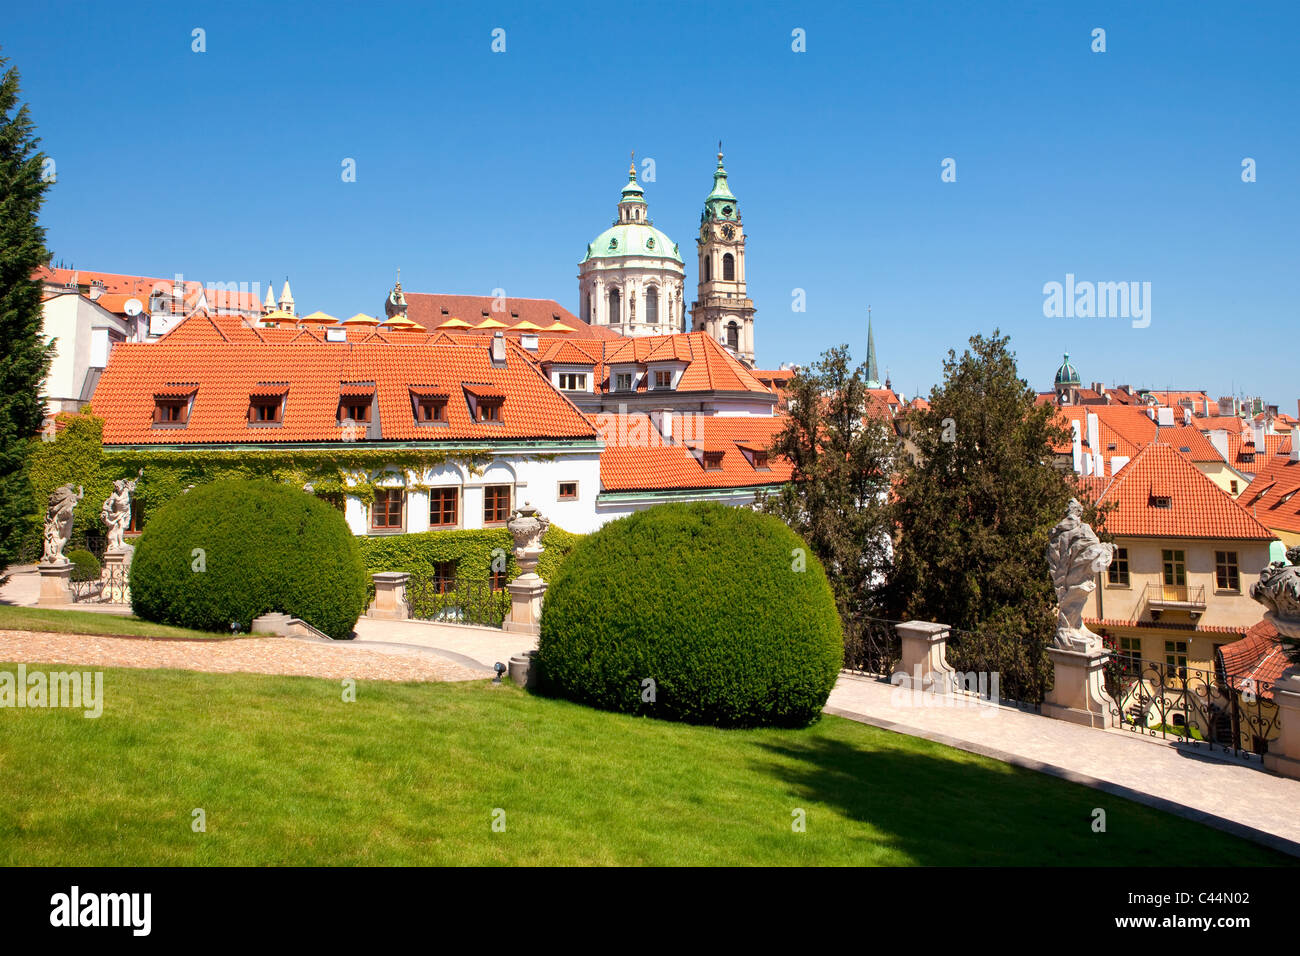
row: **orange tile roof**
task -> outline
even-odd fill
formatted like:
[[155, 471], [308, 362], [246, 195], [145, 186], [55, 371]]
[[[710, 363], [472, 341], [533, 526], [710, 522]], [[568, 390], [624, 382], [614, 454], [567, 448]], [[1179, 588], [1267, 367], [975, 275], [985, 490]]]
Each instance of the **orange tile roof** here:
[[[633, 364], [644, 366], [652, 363], [674, 361], [688, 363], [676, 386], [676, 392], [723, 391], [752, 392], [770, 396], [772, 392], [754, 374], [704, 331], [660, 336], [629, 337], [605, 346], [603, 360], [597, 367], [596, 378], [603, 388], [609, 389], [610, 365]], [[642, 375], [637, 391], [647, 391], [650, 383]]]
[[[1275, 536], [1234, 499], [1217, 486], [1171, 445], [1152, 443], [1143, 448], [1122, 468], [1099, 498], [1099, 503], [1114, 502], [1118, 507], [1106, 516], [1104, 529], [1113, 535], [1172, 538], [1207, 538], [1217, 540], [1272, 540]], [[1157, 508], [1153, 500], [1156, 495], [1166, 495], [1171, 499], [1169, 508]]]
[[1187, 426], [1161, 427], [1158, 433], [1158, 440], [1173, 447], [1191, 461], [1199, 463], [1223, 463], [1224, 459], [1202, 431], [1191, 425]]
[[[600, 460], [602, 489], [608, 491], [745, 488], [783, 483], [791, 478], [791, 465], [786, 459], [770, 457], [767, 470], [757, 470], [741, 450], [745, 448], [767, 449], [786, 423], [783, 417], [751, 416], [675, 416], [673, 426], [679, 440], [667, 445], [650, 417], [639, 413], [602, 413], [592, 416], [606, 444]], [[692, 450], [722, 452], [721, 469], [707, 471]]]
[[605, 327], [592, 326], [575, 316], [553, 299], [505, 298], [503, 310], [493, 309], [502, 302], [491, 296], [482, 296], [404, 292], [408, 318], [431, 330], [456, 317], [475, 327], [486, 318], [493, 318], [509, 326], [522, 321], [528, 321], [544, 328], [557, 322], [587, 338], [606, 339], [620, 339], [619, 334]]
[[[109, 311], [118, 312], [127, 300], [137, 297], [146, 308], [152, 290], [159, 289], [170, 295], [174, 286], [174, 279], [109, 273], [84, 270], [40, 267], [33, 277], [48, 284], [66, 286], [75, 283], [79, 285], [100, 284], [105, 292], [100, 297], [100, 304]], [[182, 280], [186, 307], [196, 309], [201, 294], [205, 296], [210, 309], [234, 309], [259, 316], [263, 311], [263, 306], [254, 292], [206, 287], [196, 280]]]
[[[1082, 446], [1085, 454], [1101, 453], [1107, 460], [1113, 456], [1131, 457], [1155, 438], [1158, 427], [1144, 409], [1135, 406], [1111, 405], [1077, 406], [1079, 405], [1058, 407], [1058, 420], [1069, 431], [1071, 421], [1079, 421]], [[1088, 414], [1097, 414], [1100, 449], [1091, 449], [1088, 439]], [[1059, 454], [1071, 454], [1072, 442], [1067, 441], [1053, 449]]]
[[1272, 529], [1291, 532], [1300, 532], [1300, 462], [1292, 461], [1289, 456], [1275, 456], [1256, 474], [1255, 478], [1237, 501], [1263, 524]]
[[1223, 645], [1219, 650], [1222, 659], [1224, 675], [1232, 686], [1240, 690], [1247, 680], [1254, 682], [1254, 692], [1264, 699], [1272, 700], [1272, 684], [1278, 680], [1290, 665], [1275, 625], [1265, 618], [1250, 628], [1241, 640]]
[[[426, 346], [429, 335], [390, 335], [392, 342], [375, 333], [367, 341], [330, 343], [305, 334], [281, 345], [263, 341], [258, 330], [232, 323], [242, 331], [231, 335], [230, 325], [206, 316], [192, 316], [156, 343], [126, 343], [115, 348], [93, 396], [93, 407], [105, 420], [105, 445], [314, 442], [344, 439], [336, 414], [345, 383], [376, 382], [382, 440], [418, 441], [595, 438], [595, 427], [569, 400], [555, 390], [520, 348], [510, 343], [506, 368], [493, 368], [487, 344]], [[501, 424], [474, 423], [466, 400], [449, 402], [447, 426], [416, 425], [411, 404], [409, 386], [430, 383], [479, 383], [506, 395]], [[198, 387], [185, 428], [152, 428], [154, 396], [175, 383], [196, 382]], [[259, 383], [288, 383], [282, 425], [255, 428], [246, 421], [250, 396], [259, 392]]]

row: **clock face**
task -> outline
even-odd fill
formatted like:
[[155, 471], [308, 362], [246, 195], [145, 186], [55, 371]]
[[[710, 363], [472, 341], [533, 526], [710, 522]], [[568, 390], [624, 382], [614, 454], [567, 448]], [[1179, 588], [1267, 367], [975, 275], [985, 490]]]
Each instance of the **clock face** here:
[[724, 238], [730, 240], [734, 238], [735, 234], [734, 227], [729, 224], [723, 226], [721, 231]]

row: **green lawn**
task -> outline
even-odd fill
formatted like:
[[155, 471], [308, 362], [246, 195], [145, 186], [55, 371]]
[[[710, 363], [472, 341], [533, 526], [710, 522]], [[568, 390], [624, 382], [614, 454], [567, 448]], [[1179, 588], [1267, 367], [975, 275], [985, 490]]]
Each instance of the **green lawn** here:
[[0, 630], [20, 630], [97, 635], [114, 635], [165, 638], [206, 639], [231, 639], [231, 634], [199, 631], [148, 622], [135, 617], [107, 613], [0, 605]]
[[[1278, 864], [1293, 861], [1208, 828], [1079, 786], [930, 743], [831, 717], [806, 730], [721, 731], [616, 715], [526, 694], [510, 685], [359, 683], [355, 703], [344, 703], [339, 682], [314, 679], [109, 669], [104, 673], [104, 715], [96, 721], [66, 710], [0, 710], [0, 865], [345, 864], [901, 864], [1153, 865]], [[1093, 808], [1107, 812], [1107, 833], [1092, 832]], [[206, 811], [206, 833], [191, 829], [193, 808]], [[806, 833], [791, 831], [796, 808], [806, 812]], [[491, 828], [495, 808], [505, 811], [505, 832]]]

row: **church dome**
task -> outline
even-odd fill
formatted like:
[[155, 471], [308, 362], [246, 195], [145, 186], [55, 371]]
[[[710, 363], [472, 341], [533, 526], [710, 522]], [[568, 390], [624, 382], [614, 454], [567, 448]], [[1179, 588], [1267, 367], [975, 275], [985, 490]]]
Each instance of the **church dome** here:
[[1055, 385], [1059, 386], [1064, 385], [1080, 385], [1080, 379], [1079, 374], [1069, 361], [1069, 354], [1065, 352], [1063, 364], [1058, 368], [1055, 377]]
[[684, 264], [676, 243], [661, 231], [647, 223], [620, 223], [604, 231], [590, 244], [581, 262], [586, 262], [593, 259], [627, 256], [637, 256], [643, 258], [661, 258]]
[[642, 258], [657, 258], [671, 261], [679, 265], [685, 265], [677, 245], [665, 234], [653, 226], [647, 215], [647, 208], [642, 188], [636, 180], [635, 165], [629, 167], [629, 179], [621, 194], [618, 220], [590, 243], [579, 265], [595, 260], [632, 256]]

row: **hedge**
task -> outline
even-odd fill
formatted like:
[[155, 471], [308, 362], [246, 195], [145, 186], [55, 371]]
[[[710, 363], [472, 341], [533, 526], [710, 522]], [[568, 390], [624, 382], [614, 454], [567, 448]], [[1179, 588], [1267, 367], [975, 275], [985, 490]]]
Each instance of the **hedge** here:
[[98, 580], [101, 576], [102, 570], [100, 562], [96, 556], [90, 552], [83, 549], [75, 549], [67, 552], [66, 556], [73, 566], [70, 575], [70, 579], [75, 582], [85, 582]]
[[[500, 549], [508, 558], [507, 575], [512, 580], [521, 573], [513, 555], [513, 538], [505, 528], [490, 529], [440, 530], [360, 539], [362, 556], [368, 572], [398, 571], [409, 572], [414, 580], [433, 577], [436, 563], [455, 561], [457, 566], [457, 580], [469, 583], [486, 583], [489, 579], [494, 550]], [[560, 566], [582, 537], [551, 524], [541, 541], [545, 549], [539, 560], [537, 572], [548, 582], [558, 573]]]
[[348, 639], [365, 606], [367, 577], [358, 544], [339, 511], [305, 492], [269, 481], [220, 481], [199, 487], [160, 507], [143, 530], [132, 561], [131, 584], [134, 612], [144, 619], [201, 630], [226, 632], [233, 624], [248, 632], [255, 617], [270, 612], [283, 612], [302, 619], [335, 639]]
[[580, 542], [564, 562], [545, 596], [537, 661], [545, 692], [610, 710], [722, 726], [803, 726], [818, 717], [843, 663], [842, 629], [833, 596], [823, 568], [801, 539], [776, 517], [713, 503], [660, 505], [610, 523]]

